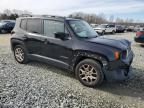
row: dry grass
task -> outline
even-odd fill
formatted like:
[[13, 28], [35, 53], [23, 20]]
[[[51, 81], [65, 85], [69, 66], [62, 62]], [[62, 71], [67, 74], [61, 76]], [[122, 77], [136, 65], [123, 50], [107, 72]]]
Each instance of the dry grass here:
[[9, 38], [10, 40], [10, 34], [0, 34], [0, 46], [4, 46], [2, 45], [6, 46], [10, 44]]

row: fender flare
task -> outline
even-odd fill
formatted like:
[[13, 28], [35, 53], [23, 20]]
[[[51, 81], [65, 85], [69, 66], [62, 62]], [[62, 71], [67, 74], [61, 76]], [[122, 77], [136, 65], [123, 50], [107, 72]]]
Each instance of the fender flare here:
[[20, 40], [16, 39], [11, 39], [11, 50], [13, 51], [14, 50], [14, 46], [17, 45], [23, 45], [25, 48], [25, 44]]
[[[84, 58], [88, 58], [93, 59], [99, 62], [101, 62], [99, 63], [103, 66], [101, 67], [106, 67], [108, 64], [108, 59], [104, 56], [99, 54], [95, 54], [90, 52], [83, 52], [79, 51], [75, 53], [73, 59], [72, 60], [72, 64], [71, 62], [72, 66], [71, 64], [73, 71], [75, 67], [78, 63], [79, 61], [79, 59]], [[81, 60], [80, 59], [80, 61], [81, 61]]]

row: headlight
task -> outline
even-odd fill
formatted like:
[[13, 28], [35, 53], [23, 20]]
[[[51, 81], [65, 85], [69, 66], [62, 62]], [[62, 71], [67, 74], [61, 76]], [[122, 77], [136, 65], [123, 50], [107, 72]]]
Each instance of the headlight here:
[[115, 58], [115, 60], [119, 60], [120, 58], [120, 52], [116, 51], [114, 54]]

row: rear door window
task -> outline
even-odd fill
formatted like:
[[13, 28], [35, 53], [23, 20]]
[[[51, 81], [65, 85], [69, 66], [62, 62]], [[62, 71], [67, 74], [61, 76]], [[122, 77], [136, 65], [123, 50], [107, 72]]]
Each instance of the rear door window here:
[[113, 25], [109, 25], [111, 29], [112, 28], [116, 26]]
[[26, 30], [26, 25], [27, 21], [28, 20], [24, 19], [22, 20], [21, 21], [21, 26], [20, 24], [21, 29]]
[[42, 24], [40, 19], [28, 19], [27, 22], [27, 31], [32, 33], [41, 34], [42, 34]]

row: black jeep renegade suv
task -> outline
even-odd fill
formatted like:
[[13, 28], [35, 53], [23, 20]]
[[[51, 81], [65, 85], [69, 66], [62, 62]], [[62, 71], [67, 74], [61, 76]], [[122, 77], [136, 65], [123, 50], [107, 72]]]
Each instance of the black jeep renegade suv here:
[[131, 43], [127, 40], [116, 40], [108, 38], [104, 36], [100, 38], [97, 33], [92, 29], [88, 23], [82, 20], [66, 18], [54, 16], [44, 16], [42, 17], [26, 17], [18, 18], [16, 22], [16, 26], [12, 32], [11, 43], [11, 48], [14, 53], [14, 56], [17, 62], [22, 63], [26, 63], [31, 60], [35, 60], [45, 62], [53, 65], [59, 67], [75, 72], [76, 77], [78, 78], [81, 83], [87, 86], [92, 87], [98, 85], [102, 83], [104, 79], [109, 80], [118, 80], [118, 81], [127, 79], [130, 76], [131, 64], [133, 60], [133, 53], [131, 49]]

